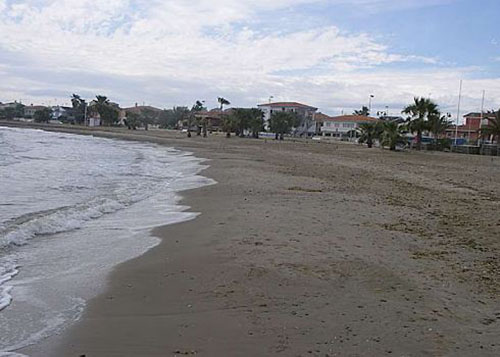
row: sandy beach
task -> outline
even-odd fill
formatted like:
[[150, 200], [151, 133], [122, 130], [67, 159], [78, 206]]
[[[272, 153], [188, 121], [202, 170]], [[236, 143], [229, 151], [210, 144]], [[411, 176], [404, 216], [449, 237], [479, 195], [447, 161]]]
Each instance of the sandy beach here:
[[93, 129], [54, 126], [43, 129], [132, 140], [144, 140], [185, 150], [210, 160], [203, 174], [219, 183], [183, 193], [183, 203], [201, 214], [193, 221], [157, 228], [154, 232], [163, 242], [142, 256], [118, 266], [109, 277], [106, 291], [90, 302], [79, 321], [61, 334], [18, 352], [32, 356], [269, 356], [499, 356], [500, 349], [500, 158], [432, 152], [394, 152], [352, 144], [241, 139], [214, 135], [204, 138], [167, 131], [129, 131], [125, 129]]

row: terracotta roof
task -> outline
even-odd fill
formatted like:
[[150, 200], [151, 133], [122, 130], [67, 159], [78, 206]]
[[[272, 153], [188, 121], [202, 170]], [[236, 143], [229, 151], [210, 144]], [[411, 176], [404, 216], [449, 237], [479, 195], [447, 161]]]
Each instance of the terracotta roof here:
[[124, 110], [128, 112], [139, 113], [143, 111], [144, 110], [151, 110], [157, 112], [161, 112], [164, 110], [155, 107], [149, 106], [133, 106], [135, 107], [124, 108]]
[[263, 106], [280, 107], [296, 107], [308, 109], [312, 109], [317, 110], [317, 108], [300, 103], [296, 102], [274, 102], [276, 103], [271, 103], [261, 104], [257, 106], [259, 107]]
[[324, 120], [327, 120], [325, 121], [344, 122], [375, 122], [379, 121], [379, 119], [371, 117], [359, 115], [344, 115], [342, 116], [330, 117]]
[[318, 122], [322, 122], [324, 121], [331, 120], [332, 117], [329, 116], [323, 113], [319, 112], [314, 114], [314, 120]]

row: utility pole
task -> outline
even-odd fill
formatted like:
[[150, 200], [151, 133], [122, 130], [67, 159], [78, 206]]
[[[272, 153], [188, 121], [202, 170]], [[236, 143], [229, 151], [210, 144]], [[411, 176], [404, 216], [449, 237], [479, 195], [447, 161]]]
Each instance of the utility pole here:
[[460, 80], [459, 98], [458, 105], [456, 122], [455, 137], [455, 147], [457, 146], [458, 136], [458, 127], [460, 112], [461, 99], [462, 91], [462, 80]]
[[85, 103], [84, 110], [84, 126], [87, 126], [87, 105], [88, 107], [87, 103]]
[[479, 134], [480, 134], [483, 122], [484, 110], [485, 92], [485, 90], [483, 90], [482, 95], [481, 109], [480, 116], [479, 128], [478, 137], [478, 145], [479, 143]]

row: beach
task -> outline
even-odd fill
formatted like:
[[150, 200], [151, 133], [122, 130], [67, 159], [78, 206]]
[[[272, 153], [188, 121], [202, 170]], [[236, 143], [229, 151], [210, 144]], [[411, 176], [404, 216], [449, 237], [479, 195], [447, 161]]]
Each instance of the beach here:
[[119, 265], [108, 277], [105, 291], [88, 303], [79, 321], [60, 334], [17, 352], [33, 356], [167, 356], [173, 355], [240, 356], [282, 355], [287, 356], [498, 356], [500, 352], [500, 193], [500, 158], [429, 152], [397, 152], [338, 142], [253, 140], [219, 135], [187, 138], [180, 132], [51, 126], [42, 128], [48, 130], [151, 142], [192, 152], [195, 156], [208, 159], [209, 168], [201, 173], [218, 184], [183, 192], [182, 203], [201, 215], [191, 221], [160, 227], [153, 232], [162, 242], [143, 255]]

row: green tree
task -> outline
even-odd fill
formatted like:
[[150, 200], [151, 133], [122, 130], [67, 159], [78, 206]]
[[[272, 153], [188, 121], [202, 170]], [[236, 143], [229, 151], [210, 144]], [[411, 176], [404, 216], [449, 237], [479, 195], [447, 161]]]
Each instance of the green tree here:
[[451, 125], [451, 121], [449, 119], [449, 115], [442, 115], [438, 112], [434, 112], [436, 113], [431, 113], [428, 117], [428, 129], [430, 133], [432, 133], [433, 137], [437, 140], [441, 138], [441, 137]]
[[483, 136], [487, 135], [492, 137], [493, 141], [497, 140], [496, 141], [497, 147], [497, 154], [500, 147], [500, 108], [498, 111], [494, 113], [494, 116], [490, 118], [490, 117], [487, 118], [488, 122], [488, 124], [480, 130]]
[[141, 121], [140, 115], [136, 113], [132, 112], [128, 112], [127, 111], [126, 118], [124, 121], [125, 124], [129, 130], [136, 130], [139, 125], [140, 125]]
[[380, 137], [380, 142], [383, 147], [389, 147], [391, 151], [395, 151], [398, 144], [405, 144], [405, 139], [403, 135], [403, 127], [398, 124], [396, 121], [383, 122], [383, 130]]
[[[206, 137], [207, 135], [207, 120], [205, 119], [200, 119], [202, 120], [197, 119], [196, 114], [206, 110], [206, 109], [203, 105], [202, 101], [197, 100], [191, 109], [191, 117], [192, 125], [196, 125], [197, 127], [197, 136], [200, 136], [202, 133], [202, 128], [203, 130], [203, 136]], [[190, 128], [188, 128], [188, 134], [189, 138], [191, 136], [190, 132]]]
[[295, 113], [291, 112], [276, 112], [272, 114], [272, 115], [269, 121], [269, 127], [271, 132], [275, 133], [275, 138], [280, 140], [284, 140], [284, 134], [289, 134], [293, 127], [297, 126], [299, 121], [298, 117]]
[[73, 111], [74, 113], [75, 121], [80, 124], [83, 124], [85, 120], [85, 113], [87, 105], [86, 101], [76, 94], [73, 94], [71, 100]]
[[97, 95], [95, 101], [94, 108], [100, 116], [102, 125], [111, 126], [115, 124], [118, 120], [119, 114], [118, 108], [112, 104], [106, 96]]
[[369, 123], [363, 123], [359, 125], [359, 128], [361, 132], [361, 137], [360, 135], [359, 142], [362, 143], [366, 143], [369, 149], [373, 147], [373, 142], [374, 140], [379, 138], [383, 130], [382, 124], [381, 124], [377, 122], [371, 122]]
[[187, 107], [174, 107], [171, 109], [167, 109], [162, 111], [158, 116], [158, 121], [161, 128], [165, 128], [172, 129], [177, 128], [182, 121], [185, 117], [187, 111], [189, 111]]
[[34, 114], [34, 121], [38, 123], [47, 123], [50, 121], [52, 114], [52, 110], [49, 108], [44, 108], [40, 110], [37, 110]]
[[0, 117], [4, 119], [11, 120], [15, 118], [16, 116], [16, 112], [15, 108], [11, 107], [7, 107], [2, 110], [0, 110]]
[[235, 124], [235, 120], [233, 115], [224, 115], [223, 117], [222, 128], [226, 133], [226, 137], [229, 138], [231, 137], [231, 132], [235, 130], [236, 125]]
[[264, 130], [264, 114], [262, 110], [256, 108], [252, 108], [250, 109], [249, 110], [249, 129], [251, 130], [253, 139], [254, 138], [259, 138], [259, 133]]
[[439, 114], [438, 107], [431, 99], [415, 97], [414, 102], [406, 107], [402, 112], [402, 113], [410, 116], [408, 126], [409, 131], [413, 133], [417, 133], [417, 149], [420, 150], [421, 148], [422, 138], [423, 132], [430, 129], [429, 125], [428, 118]]
[[251, 119], [251, 114], [248, 109], [242, 108], [236, 108], [233, 113], [232, 115], [235, 129], [239, 135], [240, 137], [244, 137], [244, 131], [249, 128]]
[[218, 97], [218, 102], [220, 105], [221, 112], [223, 109], [224, 105], [230, 105], [231, 103], [226, 99], [222, 97]]
[[360, 109], [362, 110], [356, 110], [352, 113], [355, 115], [365, 116], [369, 116], [370, 115], [370, 111], [368, 107], [364, 106]]
[[148, 130], [149, 125], [151, 125], [157, 123], [159, 114], [155, 111], [151, 109], [147, 108], [145, 108], [141, 110], [140, 115], [140, 119], [143, 126], [146, 131]]

